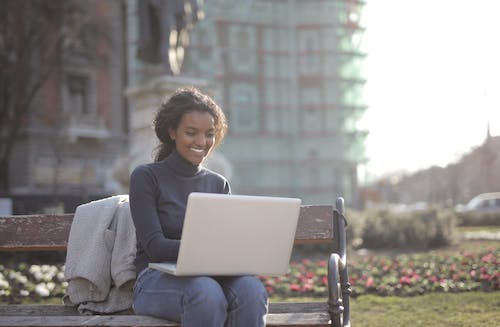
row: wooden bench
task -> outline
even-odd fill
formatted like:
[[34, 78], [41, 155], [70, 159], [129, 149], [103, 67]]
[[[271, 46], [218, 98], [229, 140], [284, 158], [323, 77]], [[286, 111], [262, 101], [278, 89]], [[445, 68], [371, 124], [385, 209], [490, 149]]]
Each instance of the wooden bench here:
[[[349, 301], [350, 287], [346, 262], [346, 241], [344, 209], [344, 200], [338, 197], [335, 207], [326, 205], [307, 205], [301, 207], [299, 222], [294, 244], [323, 243], [332, 244], [333, 251], [330, 255], [328, 263], [328, 278], [329, 299], [324, 302], [298, 303], [270, 303], [266, 326], [350, 326]], [[76, 309], [62, 305], [8, 305], [0, 305], [0, 326], [160, 326], [179, 326], [179, 324], [151, 317], [134, 315], [131, 311], [113, 315], [80, 315]], [[66, 250], [73, 214], [64, 214], [60, 215], [0, 216], [0, 251], [45, 251]]]

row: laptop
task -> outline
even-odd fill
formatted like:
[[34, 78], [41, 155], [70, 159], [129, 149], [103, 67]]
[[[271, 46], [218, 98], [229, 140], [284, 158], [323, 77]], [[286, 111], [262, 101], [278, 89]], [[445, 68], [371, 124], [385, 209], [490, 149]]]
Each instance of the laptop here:
[[191, 193], [188, 198], [183, 228], [177, 262], [150, 263], [148, 267], [179, 276], [194, 276], [198, 275], [213, 276], [244, 275], [282, 275], [287, 273], [296, 231], [301, 202], [299, 198], [292, 198], [204, 193]]

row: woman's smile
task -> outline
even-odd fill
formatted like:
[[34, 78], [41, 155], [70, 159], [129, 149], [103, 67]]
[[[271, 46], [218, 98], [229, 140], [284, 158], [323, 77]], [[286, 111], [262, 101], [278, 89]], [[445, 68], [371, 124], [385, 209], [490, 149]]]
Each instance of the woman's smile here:
[[209, 112], [191, 111], [183, 115], [178, 127], [169, 131], [169, 135], [175, 142], [175, 146], [178, 153], [185, 159], [195, 165], [199, 165], [206, 157], [210, 152], [214, 145], [215, 141], [215, 121], [213, 116]]

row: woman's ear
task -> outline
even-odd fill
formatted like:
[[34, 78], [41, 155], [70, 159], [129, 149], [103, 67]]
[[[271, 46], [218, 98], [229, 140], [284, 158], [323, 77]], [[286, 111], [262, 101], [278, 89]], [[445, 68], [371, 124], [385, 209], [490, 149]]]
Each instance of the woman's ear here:
[[169, 128], [168, 133], [169, 133], [169, 137], [173, 140], [175, 141], [175, 130], [173, 128]]

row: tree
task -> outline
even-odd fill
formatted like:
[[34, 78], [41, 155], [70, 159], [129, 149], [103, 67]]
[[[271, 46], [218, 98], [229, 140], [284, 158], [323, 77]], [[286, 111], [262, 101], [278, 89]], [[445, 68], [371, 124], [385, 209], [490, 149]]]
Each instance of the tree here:
[[64, 0], [1, 0], [0, 5], [0, 11], [3, 17], [0, 21], [0, 193], [9, 193], [9, 167], [12, 152], [27, 123], [29, 114], [33, 107], [33, 101], [43, 85], [52, 73], [56, 71], [61, 62], [61, 50], [64, 39], [64, 32], [61, 26], [61, 20], [63, 16]]

